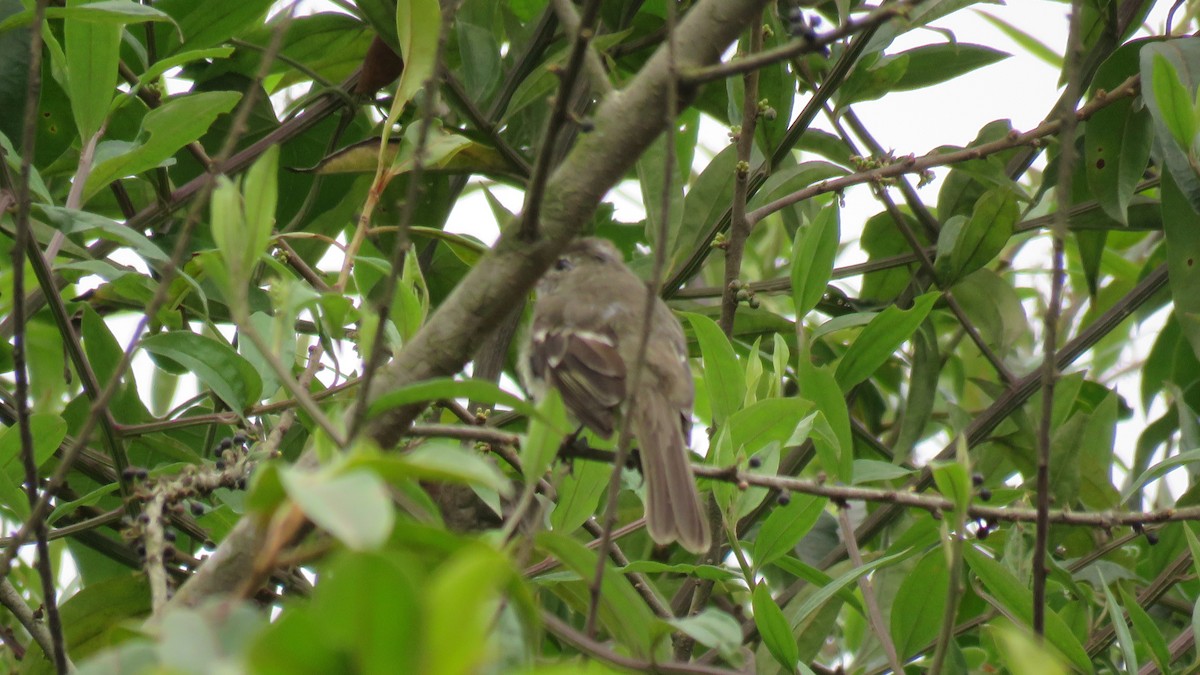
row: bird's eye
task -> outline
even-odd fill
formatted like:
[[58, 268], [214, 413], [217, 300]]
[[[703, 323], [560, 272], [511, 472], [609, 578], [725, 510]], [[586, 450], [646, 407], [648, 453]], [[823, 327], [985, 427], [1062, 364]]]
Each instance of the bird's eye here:
[[558, 271], [565, 271], [571, 269], [573, 265], [568, 257], [561, 257], [555, 262], [554, 268]]

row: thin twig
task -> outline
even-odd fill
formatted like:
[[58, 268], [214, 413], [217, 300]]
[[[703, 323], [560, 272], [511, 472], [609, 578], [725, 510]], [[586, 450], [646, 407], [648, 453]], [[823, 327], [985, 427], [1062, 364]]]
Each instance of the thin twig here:
[[[17, 544], [0, 552], [0, 576], [7, 575], [17, 550], [32, 533], [32, 524], [45, 517], [49, 511], [51, 498], [59, 485], [63, 482], [89, 440], [100, 417], [97, 411], [103, 410], [120, 385], [123, 374], [131, 362], [133, 353], [150, 321], [167, 300], [171, 284], [183, 259], [187, 255], [191, 232], [199, 218], [208, 194], [215, 180], [216, 173], [211, 172], [203, 175], [196, 185], [196, 198], [180, 230], [171, 258], [162, 268], [159, 283], [142, 319], [137, 324], [119, 363], [105, 387], [94, 399], [91, 410], [75, 440], [75, 444], [66, 450], [46, 486], [46, 490], [31, 510], [29, 518], [13, 536]], [[214, 167], [223, 167], [245, 129], [262, 78], [270, 64], [265, 60], [258, 78], [248, 89], [236, 114]], [[277, 51], [282, 42], [282, 31], [289, 23], [283, 21], [273, 40]]]
[[[789, 126], [782, 139], [765, 160], [753, 171], [748, 180], [749, 195], [753, 195], [764, 185], [769, 175], [787, 159], [792, 157], [792, 151], [825, 105], [849, 75], [879, 26], [871, 26], [866, 28], [848, 45], [799, 114]], [[718, 235], [731, 225], [732, 209], [727, 209], [697, 238], [690, 254], [672, 273], [663, 290], [665, 297], [670, 297], [694, 277], [712, 250], [712, 243]], [[759, 220], [748, 214], [748, 221], [753, 225]]]
[[[212, 413], [131, 425], [117, 425], [117, 432], [124, 437], [129, 437], [198, 426], [206, 426], [216, 424], [232, 425], [240, 422], [241, 416], [233, 412], [224, 412], [220, 413]], [[252, 407], [245, 412], [245, 417], [250, 418], [281, 412], [297, 407], [298, 403], [294, 398]], [[360, 382], [358, 378], [354, 378], [310, 394], [311, 398], [316, 401], [323, 400], [357, 386]], [[318, 363], [318, 359], [311, 359], [310, 363]]]
[[[585, 624], [585, 633], [590, 639], [596, 632], [603, 578], [608, 553], [617, 519], [618, 499], [621, 486], [621, 472], [627, 458], [632, 437], [632, 424], [623, 424], [618, 439], [614, 467], [607, 489], [607, 498], [597, 548], [598, 553], [595, 573], [589, 585], [589, 606]], [[657, 284], [652, 282], [647, 284], [639, 339], [635, 362], [630, 370], [626, 409], [635, 409], [648, 348]], [[548, 127], [543, 141], [521, 222], [523, 235], [536, 237], [538, 226], [536, 220], [542, 196], [538, 193], [532, 201], [528, 197], [534, 191], [537, 184], [539, 169], [548, 176], [553, 142], [552, 127]], [[584, 29], [590, 33], [598, 14], [599, 4], [598, 0], [588, 0], [572, 54], [572, 64], [576, 72], [589, 38], [583, 36]], [[666, 138], [666, 176], [664, 180], [664, 209], [659, 228], [659, 242], [665, 242], [669, 219], [669, 187], [673, 173], [673, 141], [668, 134]], [[667, 117], [673, 120], [672, 105], [675, 96], [673, 51], [668, 47], [668, 72]], [[574, 80], [573, 75], [569, 81], [565, 76], [555, 104], [556, 111], [561, 107], [565, 112], [567, 96]], [[662, 246], [655, 246], [652, 280], [660, 279], [665, 255]]]
[[[293, 396], [293, 400], [332, 441], [338, 447], [347, 447], [348, 437], [324, 412], [308, 392], [306, 387], [292, 375], [291, 370], [286, 366], [272, 347], [259, 333], [250, 321], [245, 306], [237, 307], [235, 302], [232, 308], [235, 313], [240, 334], [250, 341], [287, 391]], [[320, 361], [315, 354], [310, 361]]]
[[[954, 512], [955, 517], [952, 529], [943, 530], [945, 536], [949, 538], [949, 542], [942, 544], [949, 549], [947, 557], [948, 570], [947, 591], [939, 633], [935, 645], [933, 657], [928, 673], [942, 673], [942, 667], [949, 652], [951, 643], [955, 633], [955, 619], [958, 613], [960, 599], [963, 593], [962, 578], [963, 553], [966, 519], [966, 514], [957, 508]], [[849, 540], [853, 540], [854, 534], [852, 530], [847, 533]]]
[[[932, 168], [977, 159], [1016, 147], [1041, 145], [1043, 138], [1059, 134], [1062, 128], [1062, 119], [1049, 119], [1028, 132], [1013, 131], [1004, 138], [977, 146], [947, 153], [932, 152], [921, 157], [910, 155], [884, 167], [855, 173], [844, 177], [823, 181], [772, 201], [748, 213], [747, 218], [752, 224], [771, 214], [817, 195], [832, 192], [839, 192], [858, 184], [883, 182], [895, 176], [911, 173], [922, 173]], [[1119, 99], [1136, 95], [1140, 89], [1140, 77], [1132, 76], [1103, 97], [1098, 97], [1076, 111], [1073, 118], [1077, 121], [1085, 121], [1097, 111]]]
[[540, 213], [545, 191], [554, 166], [551, 166], [560, 132], [567, 121], [568, 106], [592, 38], [599, 12], [600, 0], [587, 0], [573, 39], [573, 46], [565, 67], [558, 72], [560, 84], [553, 101], [553, 106], [541, 139], [531, 178], [525, 196], [520, 225], [520, 239], [529, 242], [538, 239]]
[[[372, 380], [389, 351], [385, 345], [392, 302], [405, 266], [405, 257], [411, 245], [408, 234], [423, 188], [423, 177], [428, 138], [435, 115], [438, 87], [443, 68], [434, 67], [423, 84], [423, 96], [417, 140], [412, 155], [412, 164], [403, 207], [401, 211], [390, 262], [392, 268], [384, 281], [383, 292], [376, 307], [377, 320], [374, 334], [362, 370], [362, 382], [357, 403], [354, 408], [348, 433], [350, 439], [357, 437], [365, 421]], [[442, 20], [434, 56], [434, 63], [442, 63], [447, 38], [458, 6], [456, 2], [442, 8]], [[338, 291], [343, 289], [345, 280], [339, 276]], [[353, 260], [346, 260], [347, 265], [355, 264]]]
[[[1003, 361], [990, 347], [955, 298], [948, 286], [943, 290], [942, 299], [979, 350], [1000, 377], [1006, 386], [1016, 378]], [[883, 203], [893, 222], [913, 252], [926, 276], [930, 279], [936, 278], [933, 262], [924, 245], [917, 237], [883, 185], [876, 185], [874, 191], [875, 195]], [[908, 203], [920, 222], [926, 225], [927, 236], [936, 237], [939, 228], [935, 220], [918, 198], [908, 181], [901, 176], [896, 178]], [[844, 112], [855, 132], [868, 146], [874, 155], [883, 155], [883, 149], [850, 109]], [[858, 154], [849, 136], [843, 133], [843, 140]], [[842, 125], [836, 124], [840, 132]]]
[[[869, 575], [865, 574], [858, 577], [859, 588], [867, 607], [868, 622], [880, 642], [895, 673], [904, 673], [904, 669], [890, 635], [887, 624], [884, 620]], [[854, 528], [849, 519], [849, 507], [838, 507], [838, 519], [843, 539], [846, 543], [851, 564], [857, 568], [863, 567], [864, 563], [854, 538]]]
[[[947, 287], [942, 291], [941, 298], [954, 315], [964, 331], [996, 372], [1003, 384], [1010, 385], [1016, 378], [1004, 362], [993, 350], [956, 300], [951, 289]], [[917, 238], [915, 233], [884, 188], [880, 185], [875, 192], [891, 216], [898, 230], [916, 255], [922, 270], [931, 278], [936, 278], [932, 259], [925, 252], [923, 245]]]
[[[739, 279], [744, 249], [753, 225], [746, 217], [746, 204], [749, 194], [750, 163], [758, 115], [759, 70], [753, 69], [746, 72], [743, 77], [743, 96], [742, 121], [737, 140], [734, 190], [732, 199], [730, 235], [726, 243], [725, 252], [724, 287], [719, 325], [728, 337], [732, 338], [735, 314], [739, 303], [737, 295], [740, 289]], [[751, 57], [762, 50], [763, 37], [760, 17], [751, 27], [747, 50]]]
[[[353, 87], [359, 76], [358, 70], [348, 77], [342, 88], [343, 97], [330, 92], [318, 100], [303, 114], [281, 125], [265, 136], [220, 162], [222, 170], [227, 173], [236, 173], [246, 168], [262, 154], [264, 150], [272, 145], [284, 143], [305, 133], [342, 107], [344, 91]], [[211, 172], [205, 172], [172, 192], [168, 200], [145, 207], [126, 222], [126, 227], [139, 231], [159, 225], [173, 213], [199, 197], [198, 201], [203, 202], [213, 176]], [[89, 252], [94, 259], [103, 258], [121, 246], [118, 242], [102, 239], [89, 246]], [[45, 299], [39, 288], [29, 294], [26, 305], [27, 316], [41, 307]], [[12, 336], [13, 317], [9, 316], [0, 321], [0, 337]], [[65, 279], [56, 277], [57, 284], [60, 288], [67, 283]], [[253, 99], [256, 94], [252, 91], [248, 98]], [[241, 128], [246, 127], [243, 120]]]
[[735, 671], [692, 663], [688, 664], [676, 662], [649, 662], [640, 660], [614, 652], [607, 645], [579, 632], [555, 615], [543, 610], [541, 614], [541, 620], [548, 630], [564, 642], [592, 657], [635, 672], [652, 672], [678, 674], [713, 675], [734, 675], [739, 671]]
[[[16, 197], [17, 203], [14, 244], [12, 248], [12, 284], [14, 327], [12, 354], [15, 385], [16, 413], [26, 494], [32, 511], [39, 501], [38, 489], [39, 480], [30, 420], [29, 397], [29, 373], [26, 355], [27, 337], [26, 329], [24, 272], [28, 248], [33, 240], [30, 225], [32, 164], [35, 151], [38, 103], [41, 91], [42, 31], [47, 0], [37, 0], [34, 11], [34, 19], [30, 32], [30, 59], [27, 80], [22, 133], [20, 176]], [[49, 649], [45, 651], [51, 658], [59, 675], [63, 675], [71, 669], [66, 652], [61, 617], [58, 609], [57, 592], [47, 538], [47, 531], [45, 519], [34, 513], [26, 525], [32, 524], [37, 546], [36, 567], [41, 584], [43, 599], [48, 621]], [[0, 163], [7, 173], [7, 161], [0, 152]], [[7, 568], [2, 576], [7, 583]]]
[[727, 62], [704, 68], [693, 69], [682, 75], [681, 82], [686, 85], [697, 85], [728, 77], [757, 71], [767, 66], [792, 59], [802, 55], [816, 53], [852, 35], [876, 28], [895, 17], [906, 16], [913, 6], [919, 4], [921, 0], [901, 1], [879, 6], [859, 21], [851, 20], [833, 30], [821, 35], [812, 37], [802, 36], [790, 43], [768, 50], [750, 53]]
[[[584, 66], [593, 90], [604, 96], [612, 92], [613, 88], [603, 64], [589, 38], [584, 56]], [[568, 35], [578, 35], [582, 21], [571, 0], [551, 0], [550, 4]]]
[[[8, 578], [0, 578], [0, 604], [10, 611], [22, 626], [26, 629], [41, 648], [48, 659], [52, 659], [56, 649], [56, 644], [45, 624], [36, 618], [24, 599]], [[76, 670], [68, 658], [66, 662], [68, 673]]]
[[1043, 363], [1041, 370], [1041, 386], [1042, 404], [1038, 435], [1036, 487], [1038, 516], [1032, 562], [1032, 598], [1033, 606], [1032, 627], [1035, 635], [1044, 636], [1046, 582], [1049, 571], [1045, 562], [1049, 545], [1050, 469], [1054, 394], [1058, 371], [1055, 359], [1065, 277], [1064, 247], [1069, 215], [1063, 206], [1070, 204], [1075, 158], [1075, 130], [1077, 119], [1073, 111], [1081, 89], [1077, 75], [1082, 6], [1080, 0], [1073, 0], [1070, 13], [1068, 37], [1063, 66], [1066, 89], [1057, 115], [1061, 137], [1056, 193], [1058, 216], [1051, 230], [1052, 244], [1052, 271], [1050, 296], [1044, 315]]

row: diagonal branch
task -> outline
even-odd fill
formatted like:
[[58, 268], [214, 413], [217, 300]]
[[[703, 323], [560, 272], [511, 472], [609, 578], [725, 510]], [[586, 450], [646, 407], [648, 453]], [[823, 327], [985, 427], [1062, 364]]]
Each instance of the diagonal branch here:
[[[666, 102], [670, 71], [666, 52], [661, 47], [624, 89], [606, 98], [596, 110], [593, 132], [580, 135], [576, 145], [548, 180], [540, 221], [538, 242], [521, 241], [516, 225], [509, 223], [493, 250], [481, 258], [416, 335], [377, 378], [371, 393], [372, 398], [416, 381], [457, 372], [468, 362], [478, 345], [513, 305], [523, 299], [543, 272], [571, 240], [581, 233], [601, 199], [631, 168], [640, 154], [662, 131], [661, 114]], [[675, 56], [679, 68], [697, 67], [717, 62], [726, 47], [766, 4], [765, 0], [699, 0], [680, 23]], [[229, 591], [251, 568], [264, 533], [254, 517], [243, 518], [209, 560], [175, 596], [174, 603], [188, 606]], [[383, 413], [369, 422], [368, 432], [382, 447], [391, 447], [400, 439], [421, 408], [411, 406]], [[683, 103], [697, 94], [693, 88], [679, 91]]]

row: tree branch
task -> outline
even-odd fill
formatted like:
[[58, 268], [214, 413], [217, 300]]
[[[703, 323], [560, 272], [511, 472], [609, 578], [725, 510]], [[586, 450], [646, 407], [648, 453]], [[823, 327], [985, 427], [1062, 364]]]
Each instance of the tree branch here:
[[[526, 295], [543, 272], [566, 245], [580, 233], [603, 196], [630, 170], [640, 153], [662, 132], [661, 111], [665, 105], [670, 74], [664, 49], [659, 49], [627, 87], [606, 98], [594, 114], [594, 131], [580, 135], [576, 145], [549, 180], [540, 219], [539, 238], [536, 242], [521, 241], [512, 222], [507, 226], [492, 251], [482, 257], [415, 336], [378, 377], [370, 396], [375, 397], [413, 382], [459, 371], [505, 312]], [[725, 48], [765, 5], [765, 0], [700, 0], [680, 22], [676, 56], [680, 68], [697, 67], [717, 62]], [[255, 517], [244, 517], [196, 575], [177, 592], [173, 604], [192, 605], [209, 597], [225, 593], [252, 569], [255, 551], [261, 546], [263, 531]], [[370, 421], [367, 432], [384, 448], [395, 445], [421, 408], [412, 406], [387, 412]], [[695, 95], [694, 89], [680, 92], [685, 101]]]

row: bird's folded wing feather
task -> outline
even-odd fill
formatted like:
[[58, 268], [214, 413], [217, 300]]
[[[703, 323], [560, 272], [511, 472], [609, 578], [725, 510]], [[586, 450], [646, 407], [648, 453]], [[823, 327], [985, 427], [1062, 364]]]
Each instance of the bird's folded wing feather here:
[[533, 373], [551, 382], [559, 391], [567, 408], [585, 425], [605, 437], [612, 435], [614, 411], [625, 398], [626, 373], [624, 364], [617, 349], [615, 337], [610, 330], [588, 331], [567, 328], [533, 332], [530, 357]]

